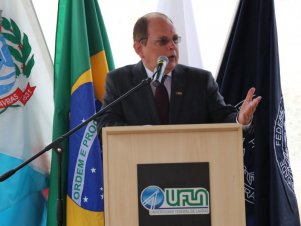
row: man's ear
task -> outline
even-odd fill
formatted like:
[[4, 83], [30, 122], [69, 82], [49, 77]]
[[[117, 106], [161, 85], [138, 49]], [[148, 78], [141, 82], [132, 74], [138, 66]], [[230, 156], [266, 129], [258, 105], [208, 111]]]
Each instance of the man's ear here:
[[135, 51], [140, 57], [142, 59], [144, 57], [142, 49], [143, 47], [141, 43], [142, 42], [135, 41], [133, 45], [133, 47]]

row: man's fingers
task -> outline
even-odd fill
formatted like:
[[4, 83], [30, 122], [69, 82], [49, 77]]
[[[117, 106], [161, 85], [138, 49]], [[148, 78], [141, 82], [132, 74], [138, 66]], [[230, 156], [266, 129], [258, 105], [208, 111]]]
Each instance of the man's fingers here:
[[247, 101], [249, 102], [252, 101], [253, 96], [255, 92], [255, 88], [253, 87], [249, 89], [247, 93], [246, 100]]

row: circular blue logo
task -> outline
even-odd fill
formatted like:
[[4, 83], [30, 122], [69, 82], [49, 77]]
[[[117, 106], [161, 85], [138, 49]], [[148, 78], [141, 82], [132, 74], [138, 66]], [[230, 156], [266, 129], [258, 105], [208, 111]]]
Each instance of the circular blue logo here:
[[145, 188], [141, 193], [140, 197], [140, 201], [144, 208], [148, 209], [148, 210], [152, 209], [156, 209], [160, 208], [164, 201], [164, 193], [162, 189], [160, 187], [152, 185]]
[[8, 47], [3, 36], [0, 34], [0, 83], [0, 95], [3, 95], [7, 93], [11, 90], [14, 85], [16, 81], [16, 77], [15, 66]]

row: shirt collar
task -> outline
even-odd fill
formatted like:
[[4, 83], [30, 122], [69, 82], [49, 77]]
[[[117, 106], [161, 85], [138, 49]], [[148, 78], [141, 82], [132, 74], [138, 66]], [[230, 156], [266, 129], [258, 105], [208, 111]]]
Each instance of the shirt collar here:
[[[154, 70], [154, 72], [149, 69], [143, 64], [146, 71], [148, 77], [151, 78], [152, 78], [153, 74], [156, 72]], [[172, 73], [173, 72], [169, 72], [167, 75], [169, 76], [167, 77], [171, 77]]]

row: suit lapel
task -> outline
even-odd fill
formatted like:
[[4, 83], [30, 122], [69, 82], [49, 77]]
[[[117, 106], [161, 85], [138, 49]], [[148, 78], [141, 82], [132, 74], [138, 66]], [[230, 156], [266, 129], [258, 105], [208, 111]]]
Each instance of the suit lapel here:
[[180, 110], [182, 104], [184, 92], [185, 84], [186, 80], [184, 70], [183, 72], [182, 68], [177, 66], [172, 73], [171, 93], [170, 102], [170, 123], [172, 124], [176, 123], [177, 120], [176, 120]]
[[[137, 104], [139, 104], [139, 106], [143, 106], [145, 115], [148, 115], [148, 118], [151, 120], [152, 124], [160, 124], [160, 120], [157, 111], [152, 90], [149, 84], [144, 87], [140, 88], [139, 92], [132, 95], [138, 95], [137, 100], [139, 100]], [[133, 84], [139, 84], [142, 80], [147, 78], [147, 74], [144, 67], [142, 62], [140, 61], [135, 67], [134, 69]]]

